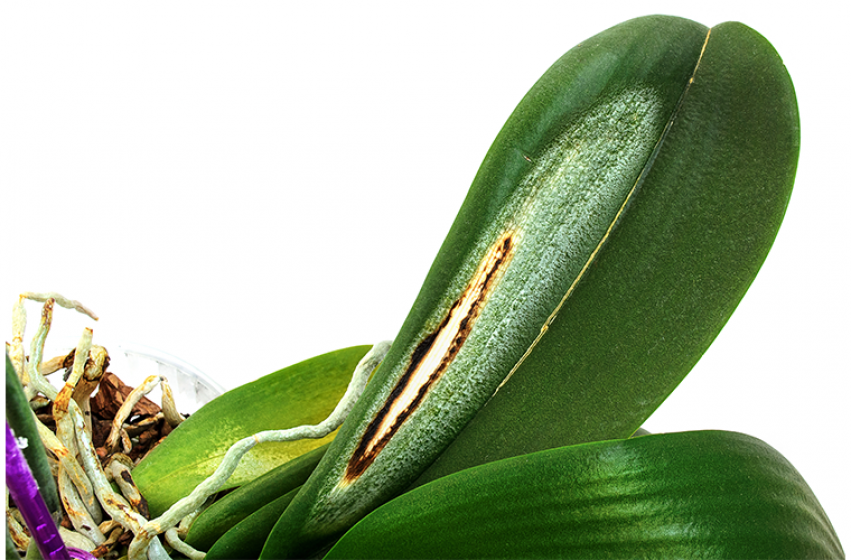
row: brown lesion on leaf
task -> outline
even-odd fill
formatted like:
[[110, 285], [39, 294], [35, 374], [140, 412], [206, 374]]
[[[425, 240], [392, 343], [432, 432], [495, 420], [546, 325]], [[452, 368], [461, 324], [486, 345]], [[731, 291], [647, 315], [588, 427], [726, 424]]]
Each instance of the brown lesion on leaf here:
[[513, 256], [516, 243], [516, 231], [508, 230], [488, 249], [477, 270], [463, 292], [453, 304], [438, 327], [420, 341], [412, 353], [409, 365], [394, 387], [385, 403], [367, 427], [348, 464], [341, 485], [346, 487], [362, 475], [403, 424], [420, 405], [430, 390], [440, 378], [455, 358], [467, 339], [486, 301]]

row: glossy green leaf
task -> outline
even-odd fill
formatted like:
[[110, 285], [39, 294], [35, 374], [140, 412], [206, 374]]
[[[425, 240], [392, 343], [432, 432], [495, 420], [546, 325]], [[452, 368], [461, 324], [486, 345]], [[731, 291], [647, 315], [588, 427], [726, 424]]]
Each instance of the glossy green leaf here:
[[559, 60], [527, 94], [495, 140], [388, 356], [319, 466], [283, 516], [264, 547], [263, 557], [305, 557], [335, 538], [366, 513], [406, 489], [440, 457], [423, 481], [494, 459], [577, 442], [630, 436], [682, 379], [720, 331], [753, 280], [777, 232], [790, 195], [798, 153], [798, 117], [792, 84], [778, 56], [766, 40], [742, 24], [723, 24], [713, 29], [679, 18], [656, 16], [627, 21], [582, 43]]
[[[232, 444], [257, 432], [319, 423], [327, 417], [344, 393], [358, 362], [369, 350], [370, 346], [357, 346], [331, 352], [288, 367], [230, 391], [210, 402], [186, 420], [133, 470], [134, 480], [147, 500], [152, 515], [159, 515], [179, 499], [187, 495], [201, 482], [213, 473]], [[247, 453], [223, 489], [239, 486], [334, 439], [335, 432], [324, 438], [261, 444]]]
[[232, 527], [214, 543], [205, 556], [205, 560], [226, 560], [258, 558], [268, 535], [280, 517], [300, 489], [296, 488], [264, 505]]
[[[218, 539], [233, 527], [260, 509], [302, 485], [312, 472], [327, 449], [327, 443], [273, 469], [223, 497], [206, 509], [194, 520], [186, 537], [186, 543], [199, 550], [209, 550]], [[260, 541], [260, 546], [271, 528], [271, 525]], [[282, 507], [278, 515], [284, 511]]]
[[652, 435], [626, 440], [606, 441], [549, 450], [487, 464], [451, 475], [406, 493], [374, 511], [345, 534], [325, 558], [731, 558], [814, 559], [845, 558], [840, 543], [821, 506], [797, 471], [775, 450], [757, 439], [737, 433], [708, 431]]
[[[762, 36], [740, 23], [727, 23], [711, 28], [698, 64], [661, 141], [637, 186], [638, 191], [588, 271], [534, 351], [495, 397], [484, 407], [419, 483], [483, 462], [562, 445], [626, 437], [652, 413], [687, 374], [720, 331], [747, 290], [767, 254], [781, 222], [793, 184], [799, 146], [798, 113], [792, 84], [779, 56]], [[638, 20], [637, 33], [650, 24], [658, 35], [667, 31], [655, 18]], [[581, 58], [596, 47], [593, 39], [571, 53]]]

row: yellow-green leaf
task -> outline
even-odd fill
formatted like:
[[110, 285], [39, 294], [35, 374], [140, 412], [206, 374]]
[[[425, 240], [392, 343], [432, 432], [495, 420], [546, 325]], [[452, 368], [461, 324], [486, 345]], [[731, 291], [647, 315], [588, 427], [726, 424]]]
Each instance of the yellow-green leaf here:
[[[344, 393], [358, 362], [369, 350], [370, 346], [357, 346], [331, 352], [288, 367], [230, 391], [207, 404], [181, 424], [133, 470], [133, 478], [148, 502], [152, 515], [159, 515], [178, 500], [187, 495], [201, 482], [213, 473], [232, 444], [241, 439], [262, 431], [317, 424], [328, 416]], [[333, 439], [335, 432], [323, 438], [260, 444], [246, 454], [224, 488], [239, 486]]]

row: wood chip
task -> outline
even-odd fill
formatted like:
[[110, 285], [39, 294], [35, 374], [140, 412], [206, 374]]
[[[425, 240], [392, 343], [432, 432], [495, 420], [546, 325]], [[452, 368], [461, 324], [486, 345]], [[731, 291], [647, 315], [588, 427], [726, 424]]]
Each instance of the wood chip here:
[[[105, 372], [101, 380], [98, 392], [92, 399], [92, 413], [104, 418], [114, 418], [122, 404], [133, 388], [125, 384], [114, 374], [110, 372]], [[144, 396], [133, 409], [133, 414], [148, 416], [155, 416], [162, 408]]]

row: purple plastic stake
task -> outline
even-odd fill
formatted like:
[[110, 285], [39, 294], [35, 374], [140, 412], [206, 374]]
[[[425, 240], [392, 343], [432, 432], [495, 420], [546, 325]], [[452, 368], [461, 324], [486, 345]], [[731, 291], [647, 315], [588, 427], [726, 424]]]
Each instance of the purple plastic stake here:
[[68, 547], [67, 549], [73, 559], [78, 560], [99, 560], [93, 555], [88, 551], [81, 549], [72, 547]]
[[27, 526], [44, 560], [72, 560], [66, 547], [60, 536], [58, 529], [38, 489], [37, 484], [25, 459], [20, 451], [17, 440], [7, 422], [6, 425], [6, 485], [13, 500], [18, 507]]

